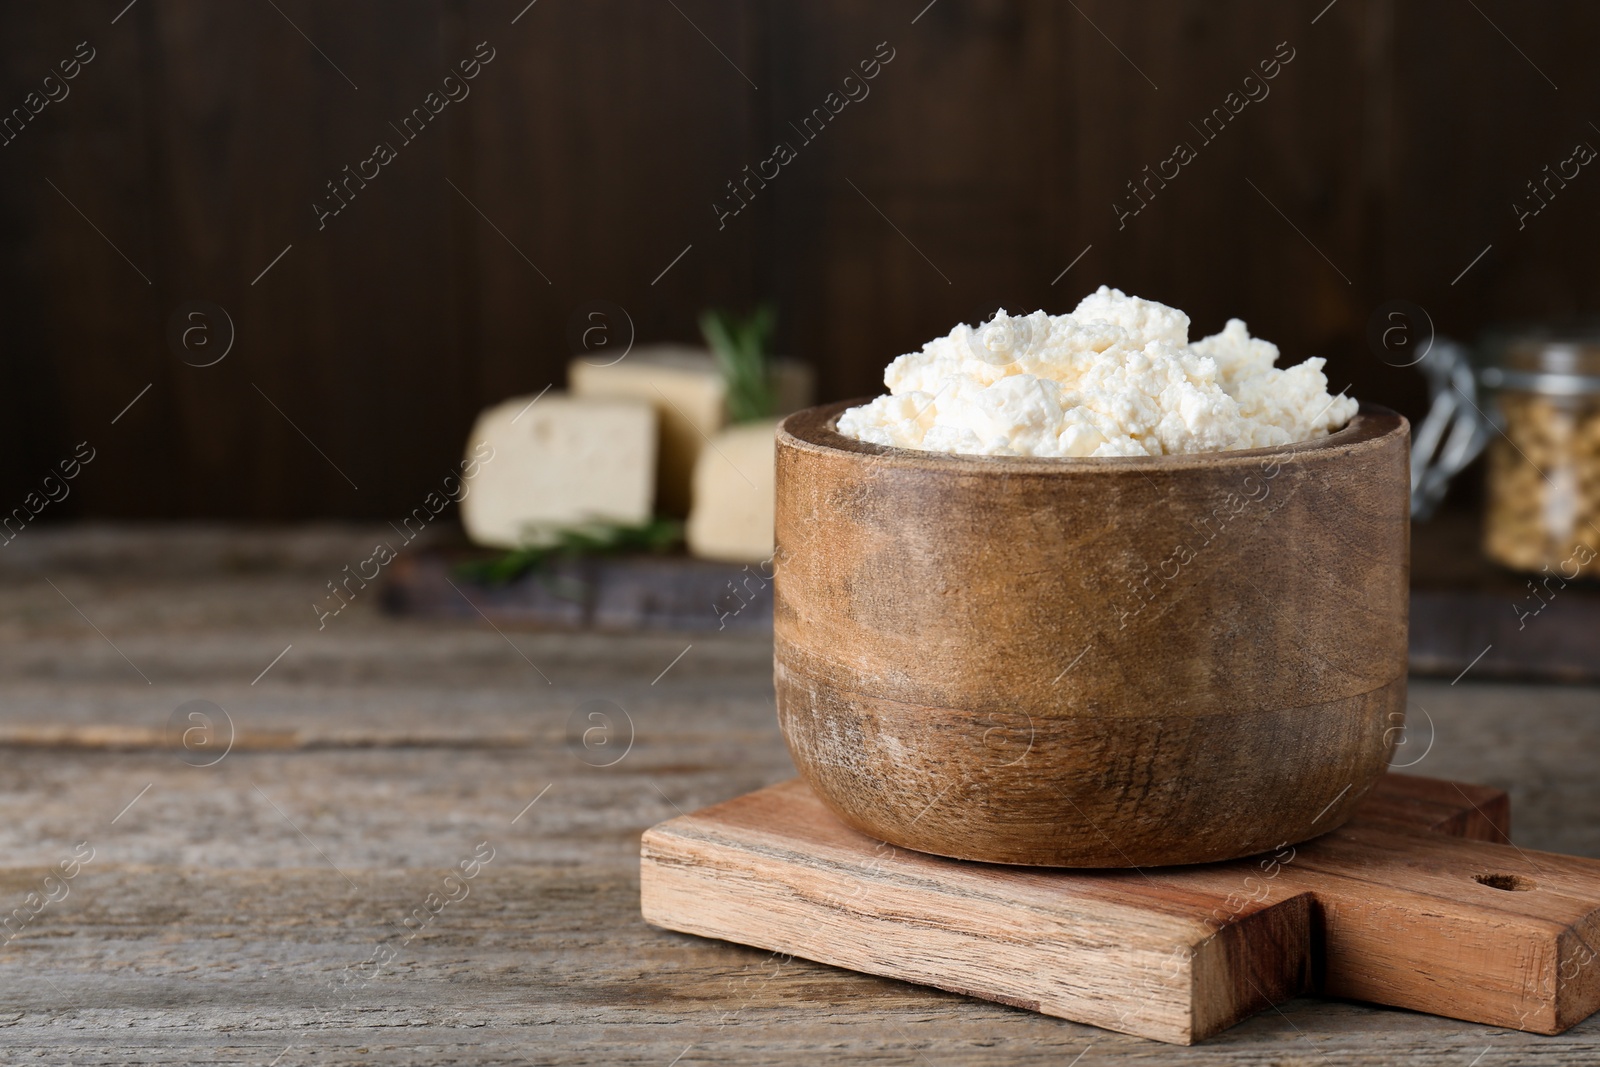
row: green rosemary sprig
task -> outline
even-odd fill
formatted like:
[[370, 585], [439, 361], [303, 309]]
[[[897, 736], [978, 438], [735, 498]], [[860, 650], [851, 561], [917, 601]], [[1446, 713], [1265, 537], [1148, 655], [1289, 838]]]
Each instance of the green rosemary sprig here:
[[537, 543], [512, 550], [495, 559], [465, 562], [455, 567], [458, 576], [497, 585], [510, 582], [530, 573], [546, 573], [555, 562], [585, 557], [670, 551], [682, 542], [683, 524], [675, 520], [654, 518], [642, 524], [632, 525], [600, 521], [543, 531]]
[[730, 424], [767, 419], [775, 413], [776, 401], [770, 354], [770, 347], [775, 315], [771, 305], [763, 304], [747, 317], [716, 310], [703, 311], [699, 319], [701, 331], [716, 360], [727, 386], [727, 404]]

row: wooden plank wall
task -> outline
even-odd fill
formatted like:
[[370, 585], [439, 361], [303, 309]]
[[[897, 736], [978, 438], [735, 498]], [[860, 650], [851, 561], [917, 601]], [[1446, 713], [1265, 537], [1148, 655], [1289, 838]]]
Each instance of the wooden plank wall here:
[[[1600, 300], [1594, 241], [1600, 179], [1586, 168], [1520, 228], [1513, 203], [1581, 140], [1600, 146], [1591, 50], [1600, 8], [1490, 0], [1150, 0], [935, 0], [735, 3], [723, 0], [491, 0], [457, 2], [98, 0], [47, 5], [0, 3], [0, 107], [8, 115], [84, 40], [95, 56], [0, 152], [0, 500], [9, 509], [83, 439], [97, 457], [45, 517], [391, 517], [412, 508], [447, 472], [479, 406], [562, 381], [573, 311], [598, 298], [625, 308], [640, 340], [691, 339], [699, 307], [777, 301], [783, 349], [817, 364], [824, 399], [872, 392], [888, 359], [993, 308], [1065, 310], [1101, 281], [1182, 306], [1207, 333], [1237, 314], [1295, 358], [1326, 355], [1334, 385], [1417, 414], [1422, 390], [1414, 371], [1385, 366], [1364, 341], [1373, 309], [1396, 297], [1424, 305], [1441, 331], [1469, 337], [1495, 318], [1588, 310]], [[196, 298], [223, 307], [234, 324], [234, 348], [213, 367], [189, 367], [166, 338], [175, 311]], [[392, 131], [482, 41], [495, 57], [413, 142]], [[1259, 64], [1291, 49], [1293, 60], [1210, 142], [1194, 130]], [[398, 144], [396, 156], [320, 229], [314, 205], [381, 140]], [[1119, 220], [1115, 205], [1183, 140], [1197, 152], [1139, 213]], [[715, 205], [783, 140], [796, 155], [722, 225]], [[795, 130], [865, 60], [892, 57], [811, 140]]]

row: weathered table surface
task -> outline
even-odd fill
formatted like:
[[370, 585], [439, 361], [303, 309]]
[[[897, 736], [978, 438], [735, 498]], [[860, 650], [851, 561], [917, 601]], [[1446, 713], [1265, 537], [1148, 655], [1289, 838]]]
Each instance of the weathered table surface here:
[[[380, 615], [369, 587], [320, 630], [313, 604], [332, 605], [326, 585], [369, 556], [374, 533], [345, 529], [255, 532], [30, 528], [0, 552], [0, 843], [0, 1061], [35, 1063], [626, 1063], [982, 1064], [1135, 1062], [1498, 1065], [1600, 1058], [1600, 1018], [1553, 1039], [1348, 1003], [1298, 999], [1192, 1049], [1174, 1048], [987, 1003], [650, 928], [638, 916], [638, 838], [655, 821], [792, 775], [774, 720], [767, 639], [746, 634], [615, 636], [498, 632], [484, 624], [399, 622]], [[1524, 846], [1600, 857], [1600, 784], [1591, 759], [1600, 729], [1600, 691], [1478, 684], [1414, 683], [1411, 733], [1399, 759], [1418, 772], [1488, 783], [1512, 791], [1515, 840]], [[175, 710], [193, 699], [219, 704], [234, 730], [226, 756], [195, 732], [188, 749], [167, 742]]]

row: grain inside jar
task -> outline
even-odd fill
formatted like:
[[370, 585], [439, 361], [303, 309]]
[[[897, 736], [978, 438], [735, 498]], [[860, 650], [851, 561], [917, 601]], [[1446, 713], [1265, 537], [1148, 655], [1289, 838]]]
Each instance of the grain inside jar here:
[[1482, 383], [1495, 390], [1501, 429], [1489, 445], [1484, 550], [1493, 561], [1522, 572], [1556, 572], [1567, 578], [1594, 577], [1592, 563], [1600, 552], [1600, 323], [1580, 329], [1514, 337], [1494, 346], [1491, 364], [1482, 371]]

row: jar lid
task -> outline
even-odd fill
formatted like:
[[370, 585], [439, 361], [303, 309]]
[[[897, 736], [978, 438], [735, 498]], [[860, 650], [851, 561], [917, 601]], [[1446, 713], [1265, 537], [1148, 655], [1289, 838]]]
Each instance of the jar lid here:
[[1483, 364], [1479, 379], [1489, 388], [1510, 389], [1564, 396], [1600, 394], [1600, 317], [1523, 324], [1486, 333], [1480, 346]]

